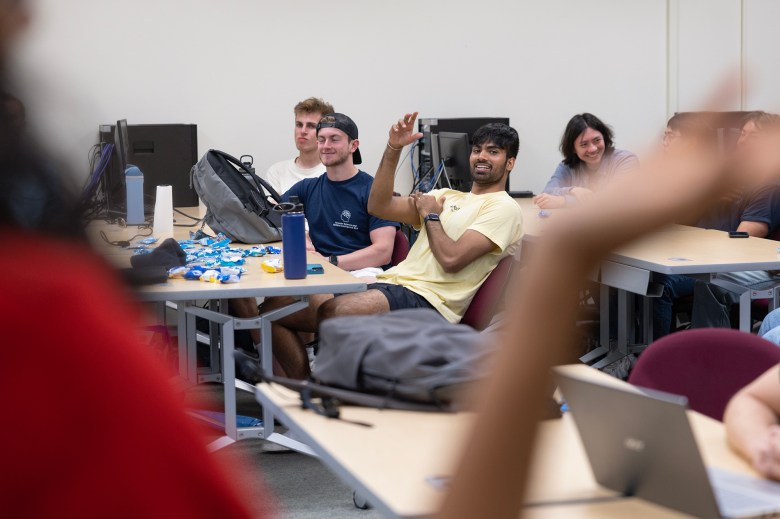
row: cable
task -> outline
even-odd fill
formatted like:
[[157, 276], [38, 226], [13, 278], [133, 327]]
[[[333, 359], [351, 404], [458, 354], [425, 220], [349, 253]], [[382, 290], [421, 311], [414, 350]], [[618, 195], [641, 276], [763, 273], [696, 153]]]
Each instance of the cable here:
[[444, 160], [440, 160], [440, 164], [436, 174], [433, 179], [431, 185], [431, 189], [433, 189], [436, 185], [441, 174], [445, 169], [445, 167]]
[[419, 177], [419, 178], [413, 186], [411, 192], [410, 190], [410, 194], [414, 193], [420, 185], [425, 178], [433, 171], [433, 167], [432, 167], [427, 170], [425, 174]]
[[109, 240], [107, 236], [103, 230], [100, 230], [99, 234], [104, 241], [109, 244], [113, 246], [128, 247], [133, 239], [140, 237], [147, 237], [152, 235], [152, 231], [151, 227], [145, 226], [138, 226], [139, 229], [148, 229], [149, 232], [145, 234], [143, 233], [138, 233], [126, 240], [121, 240], [113, 241]]
[[203, 218], [197, 218], [187, 214], [180, 210], [174, 207], [174, 211], [194, 221], [193, 223], [187, 224], [174, 224], [175, 227], [196, 227], [199, 223], [203, 221]]
[[416, 179], [416, 169], [414, 163], [414, 157], [413, 152], [419, 141], [420, 140], [412, 142], [412, 147], [410, 153], [410, 164], [413, 175], [413, 179]]
[[396, 175], [404, 163], [410, 156], [414, 149], [416, 141], [415, 141], [410, 148], [409, 151], [403, 158], [398, 165], [395, 171]]
[[100, 199], [98, 187], [110, 162], [113, 150], [113, 144], [108, 144], [98, 143], [91, 147], [89, 153], [89, 163], [90, 173], [82, 188], [80, 202], [82, 205], [85, 219], [90, 219], [95, 215], [103, 211], [105, 204], [105, 199]]

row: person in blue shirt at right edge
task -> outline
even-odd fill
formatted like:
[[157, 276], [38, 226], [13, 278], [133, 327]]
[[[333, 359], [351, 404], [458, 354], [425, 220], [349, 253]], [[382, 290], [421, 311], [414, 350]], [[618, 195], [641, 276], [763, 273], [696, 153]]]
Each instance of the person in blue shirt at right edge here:
[[[732, 150], [727, 150], [728, 168], [735, 180], [735, 186], [728, 193], [716, 200], [701, 214], [693, 220], [696, 227], [726, 231], [746, 232], [750, 237], [767, 238], [780, 228], [780, 183], [774, 179], [761, 185], [742, 186], [750, 176], [750, 157], [755, 156], [755, 150], [763, 148], [767, 139], [773, 139], [780, 120], [775, 115], [760, 111], [746, 113], [742, 120], [741, 133]], [[693, 295], [690, 327], [731, 327], [731, 306], [738, 302], [738, 297], [733, 293], [713, 284], [682, 275], [655, 275], [654, 280], [664, 286], [663, 294], [654, 302], [653, 332], [654, 340], [672, 332], [672, 307], [674, 298]], [[746, 286], [773, 279], [780, 281], [780, 276], [768, 271], [746, 271], [716, 274], [721, 280]], [[709, 146], [713, 153], [718, 153], [714, 130], [711, 130], [713, 143]]]
[[544, 210], [569, 206], [590, 195], [616, 176], [637, 169], [639, 165], [636, 155], [628, 151], [615, 149], [612, 130], [595, 115], [588, 113], [574, 115], [567, 124], [560, 143], [560, 150], [564, 158], [557, 168], [541, 194], [534, 197], [534, 203]]

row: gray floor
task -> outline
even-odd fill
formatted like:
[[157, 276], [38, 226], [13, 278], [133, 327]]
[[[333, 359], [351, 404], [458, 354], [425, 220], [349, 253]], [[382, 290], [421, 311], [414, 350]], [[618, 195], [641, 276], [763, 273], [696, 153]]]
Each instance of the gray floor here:
[[[271, 499], [278, 512], [277, 516], [284, 519], [335, 518], [349, 518], [373, 519], [381, 516], [376, 510], [360, 510], [353, 504], [352, 491], [327, 469], [318, 459], [295, 452], [263, 452], [264, 440], [243, 440], [218, 451], [215, 455], [223, 459], [232, 468], [231, 473], [236, 479], [235, 484], [247, 495], [258, 514], [263, 508], [263, 486], [271, 495]], [[215, 409], [222, 394], [222, 385], [200, 385], [186, 391], [188, 399], [198, 400]], [[260, 417], [260, 408], [251, 394], [239, 392], [238, 414]]]

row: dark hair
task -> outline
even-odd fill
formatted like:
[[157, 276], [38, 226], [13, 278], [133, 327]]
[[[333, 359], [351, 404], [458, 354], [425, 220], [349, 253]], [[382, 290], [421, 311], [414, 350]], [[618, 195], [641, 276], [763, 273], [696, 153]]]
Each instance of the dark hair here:
[[21, 103], [9, 94], [0, 93], [0, 176], [0, 225], [55, 235], [75, 237], [84, 237], [78, 209], [78, 200], [72, 186], [67, 185], [61, 172], [56, 171], [52, 164], [43, 158], [39, 148], [25, 134], [19, 120], [18, 106], [8, 110], [9, 104]]
[[569, 120], [562, 136], [559, 148], [564, 158], [563, 163], [571, 168], [575, 168], [580, 165], [582, 161], [578, 156], [575, 149], [575, 141], [587, 128], [591, 128], [601, 133], [603, 137], [606, 151], [611, 151], [614, 147], [612, 130], [595, 115], [588, 113], [582, 113], [574, 116]]
[[680, 132], [684, 138], [693, 137], [698, 139], [704, 144], [716, 144], [717, 138], [717, 132], [711, 124], [713, 120], [709, 114], [698, 112], [678, 112], [669, 119], [667, 123], [667, 127], [674, 131]]
[[763, 111], [758, 110], [756, 111], [751, 111], [746, 113], [742, 118], [740, 127], [744, 127], [749, 122], [753, 122], [759, 130], [766, 125], [776, 124], [777, 120], [777, 116]]
[[515, 129], [503, 123], [489, 123], [479, 128], [472, 136], [472, 145], [481, 145], [487, 143], [492, 143], [505, 151], [508, 158], [515, 158], [519, 150], [519, 136]]

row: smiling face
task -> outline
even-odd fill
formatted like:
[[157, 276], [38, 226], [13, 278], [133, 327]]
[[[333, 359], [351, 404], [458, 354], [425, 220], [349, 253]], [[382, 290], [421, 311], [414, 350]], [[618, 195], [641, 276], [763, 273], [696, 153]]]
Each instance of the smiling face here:
[[574, 143], [575, 151], [579, 159], [585, 163], [589, 169], [597, 169], [600, 164], [604, 154], [605, 146], [604, 139], [602, 133], [592, 128], [588, 127], [577, 137]]
[[507, 158], [507, 154], [505, 150], [491, 142], [487, 142], [483, 144], [475, 144], [472, 148], [470, 157], [471, 175], [474, 183], [482, 187], [487, 187], [500, 183], [503, 188], [506, 176], [512, 169], [515, 162], [515, 158]]
[[338, 166], [352, 160], [352, 154], [357, 148], [359, 144], [358, 139], [350, 140], [346, 133], [341, 130], [334, 128], [321, 128], [317, 137], [318, 146], [321, 163], [327, 167]]
[[321, 118], [321, 114], [313, 112], [311, 113], [302, 112], [295, 115], [295, 129], [294, 134], [296, 147], [302, 154], [316, 150], [318, 146], [316, 132], [316, 126]]

